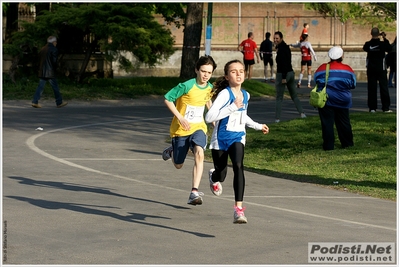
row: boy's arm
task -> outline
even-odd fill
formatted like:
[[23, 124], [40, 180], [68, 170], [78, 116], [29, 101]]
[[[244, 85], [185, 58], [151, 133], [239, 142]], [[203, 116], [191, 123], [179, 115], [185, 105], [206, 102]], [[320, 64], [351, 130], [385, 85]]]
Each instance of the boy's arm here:
[[168, 101], [166, 98], [164, 101], [166, 105], [168, 108], [172, 113], [179, 121], [182, 126], [185, 130], [189, 130], [190, 129], [190, 125], [188, 121], [183, 117], [177, 109], [174, 103], [175, 102]]

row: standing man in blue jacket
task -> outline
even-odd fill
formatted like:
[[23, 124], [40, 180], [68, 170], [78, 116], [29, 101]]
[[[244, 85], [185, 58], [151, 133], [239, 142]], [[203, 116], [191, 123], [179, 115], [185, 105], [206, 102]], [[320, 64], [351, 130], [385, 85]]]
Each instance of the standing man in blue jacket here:
[[40, 80], [32, 101], [32, 107], [37, 108], [41, 108], [41, 105], [38, 103], [44, 90], [44, 86], [48, 80], [54, 92], [56, 107], [60, 108], [68, 104], [67, 102], [63, 102], [62, 98], [55, 75], [56, 71], [58, 56], [58, 50], [56, 47], [57, 43], [57, 39], [54, 35], [47, 38], [47, 44], [40, 50], [39, 55], [39, 67], [38, 76]]
[[[388, 86], [387, 75], [387, 69], [385, 59], [386, 53], [391, 51], [391, 47], [389, 42], [386, 38], [384, 31], [380, 33], [378, 28], [373, 28], [371, 31], [372, 39], [364, 44], [363, 49], [367, 54], [366, 64], [367, 68], [368, 96], [368, 104], [369, 112], [375, 113], [377, 109], [377, 81], [379, 82], [381, 103], [383, 112], [392, 112], [390, 109], [390, 98]], [[379, 40], [381, 36], [383, 40]]]
[[329, 50], [328, 55], [330, 62], [321, 64], [314, 74], [314, 78], [318, 88], [322, 88], [326, 85], [327, 69], [327, 65], [329, 65], [327, 84], [327, 102], [323, 108], [318, 108], [319, 115], [321, 122], [322, 129], [323, 149], [326, 150], [333, 150], [335, 141], [334, 128], [334, 123], [335, 125], [342, 148], [346, 148], [354, 146], [352, 129], [349, 114], [349, 110], [352, 106], [352, 95], [351, 90], [356, 87], [356, 77], [352, 68], [348, 65], [342, 63], [343, 59], [343, 49], [336, 45]]

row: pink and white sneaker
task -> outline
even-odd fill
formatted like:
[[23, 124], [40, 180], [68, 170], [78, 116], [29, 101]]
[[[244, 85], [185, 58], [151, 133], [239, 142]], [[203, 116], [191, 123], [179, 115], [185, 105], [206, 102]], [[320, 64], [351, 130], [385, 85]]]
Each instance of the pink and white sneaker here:
[[222, 186], [220, 182], [213, 183], [215, 182], [212, 181], [212, 175], [215, 170], [216, 169], [212, 169], [209, 171], [209, 175], [210, 189], [211, 191], [214, 195], [219, 196], [222, 194]]
[[245, 207], [242, 207], [234, 206], [234, 219], [233, 223], [238, 224], [243, 224], [247, 223], [247, 219], [244, 214]]

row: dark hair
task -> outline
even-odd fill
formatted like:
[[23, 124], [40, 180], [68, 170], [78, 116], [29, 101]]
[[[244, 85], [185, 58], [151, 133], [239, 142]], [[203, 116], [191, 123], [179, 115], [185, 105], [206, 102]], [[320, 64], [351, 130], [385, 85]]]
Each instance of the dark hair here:
[[283, 38], [283, 34], [279, 31], [277, 31], [273, 34], [278, 35], [279, 35], [282, 40]]
[[304, 23], [303, 25], [304, 29], [308, 24], [309, 23]]
[[212, 57], [208, 55], [209, 56], [201, 56], [198, 60], [196, 64], [196, 69], [199, 70], [201, 66], [206, 65], [211, 65], [213, 66], [213, 70], [212, 73], [216, 68], [217, 66], [215, 62]]
[[270, 38], [271, 34], [270, 32], [266, 32], [265, 36], [267, 39]]
[[221, 76], [214, 81], [216, 82], [213, 82], [212, 101], [214, 101], [218, 94], [224, 89], [229, 86], [229, 84], [228, 80], [224, 77], [228, 75], [229, 67], [231, 64], [235, 63], [239, 63], [243, 65], [244, 67], [244, 64], [239, 60], [237, 58], [226, 63], [224, 67], [224, 76]]
[[253, 32], [249, 32], [248, 34], [248, 38], [251, 38], [249, 37], [253, 36]]

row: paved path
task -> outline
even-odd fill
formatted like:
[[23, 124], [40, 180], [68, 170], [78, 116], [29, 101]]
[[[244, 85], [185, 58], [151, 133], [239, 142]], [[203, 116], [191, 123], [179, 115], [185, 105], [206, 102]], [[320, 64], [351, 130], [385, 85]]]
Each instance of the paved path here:
[[[209, 189], [205, 172], [200, 189], [205, 193], [203, 206], [191, 206], [186, 204], [191, 184], [191, 173], [193, 162], [189, 157], [182, 170], [175, 170], [170, 161], [161, 160], [161, 152], [166, 145], [171, 116], [160, 98], [125, 102], [82, 103], [72, 102], [64, 108], [56, 109], [53, 102], [41, 102], [43, 109], [32, 109], [27, 101], [3, 101], [3, 235], [5, 264], [186, 264], [307, 264], [308, 242], [396, 242], [396, 202], [382, 200], [297, 182], [246, 172], [247, 185], [245, 197], [246, 213], [249, 223], [245, 225], [232, 224], [234, 199], [232, 188], [231, 169], [224, 185], [223, 195], [219, 198], [212, 195]], [[274, 100], [251, 101], [250, 114], [255, 120], [273, 124]], [[355, 110], [366, 111], [364, 83], [354, 91]], [[291, 100], [285, 100], [282, 121], [297, 117]], [[307, 104], [307, 97], [302, 98], [307, 115], [315, 115], [316, 111]], [[396, 93], [391, 90], [393, 102], [392, 109], [396, 111]], [[212, 167], [211, 162], [205, 162], [205, 171]], [[299, 89], [305, 95], [308, 89]], [[44, 131], [35, 131], [41, 126]]]

